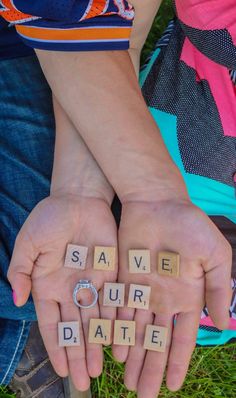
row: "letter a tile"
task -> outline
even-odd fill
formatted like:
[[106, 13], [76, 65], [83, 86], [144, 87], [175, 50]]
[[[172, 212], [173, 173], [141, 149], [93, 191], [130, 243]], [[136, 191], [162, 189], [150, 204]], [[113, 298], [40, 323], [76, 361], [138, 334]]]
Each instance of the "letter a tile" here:
[[176, 253], [168, 252], [163, 251], [158, 253], [158, 273], [161, 275], [165, 275], [174, 277], [178, 277], [179, 275], [180, 259], [180, 255]]
[[135, 321], [115, 320], [114, 327], [114, 344], [119, 345], [135, 346]]
[[150, 286], [139, 285], [131, 284], [130, 286], [128, 302], [128, 307], [132, 308], [143, 309], [149, 310], [149, 302], [150, 298], [151, 288]]
[[83, 246], [68, 244], [65, 259], [64, 266], [66, 267], [80, 269], [82, 270], [85, 269], [88, 250], [88, 248]]
[[79, 321], [72, 321], [70, 322], [59, 322], [58, 325], [58, 334], [59, 346], [62, 347], [72, 346], [76, 346], [80, 345], [79, 325]]
[[118, 307], [123, 307], [124, 305], [125, 291], [125, 284], [119, 283], [110, 283], [106, 282], [108, 283], [104, 283], [104, 288], [103, 305], [105, 306]]
[[147, 324], [146, 329], [144, 344], [144, 348], [148, 350], [156, 351], [161, 352], [165, 352], [167, 338], [168, 330], [166, 327], [164, 327], [153, 325], [148, 325]]
[[115, 270], [116, 249], [115, 247], [105, 247], [97, 246], [95, 247], [94, 256], [94, 269], [107, 271], [111, 271]]
[[129, 272], [132, 273], [150, 273], [150, 250], [144, 249], [146, 250], [140, 249], [136, 249], [134, 250], [129, 250]]
[[106, 345], [110, 345], [111, 343], [111, 330], [112, 324], [111, 320], [103, 319], [90, 319], [89, 332], [89, 343], [94, 343]]

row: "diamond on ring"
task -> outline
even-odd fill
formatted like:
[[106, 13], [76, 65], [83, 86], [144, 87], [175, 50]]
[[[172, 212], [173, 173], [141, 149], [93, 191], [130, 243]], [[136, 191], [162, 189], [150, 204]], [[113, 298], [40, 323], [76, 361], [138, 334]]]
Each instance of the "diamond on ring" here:
[[[86, 309], [91, 308], [97, 303], [98, 297], [98, 293], [92, 282], [91, 282], [88, 280], [80, 280], [76, 285], [73, 292], [73, 300], [76, 306]], [[89, 289], [91, 292], [93, 297], [93, 301], [90, 304], [86, 305], [81, 304], [77, 299], [77, 296], [80, 290], [82, 290], [83, 289]]]

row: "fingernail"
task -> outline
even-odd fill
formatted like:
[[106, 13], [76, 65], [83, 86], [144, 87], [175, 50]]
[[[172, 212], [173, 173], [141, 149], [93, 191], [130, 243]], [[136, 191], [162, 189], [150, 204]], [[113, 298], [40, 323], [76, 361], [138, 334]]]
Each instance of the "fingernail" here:
[[17, 298], [16, 293], [13, 289], [12, 295], [14, 304], [16, 305], [17, 301]]

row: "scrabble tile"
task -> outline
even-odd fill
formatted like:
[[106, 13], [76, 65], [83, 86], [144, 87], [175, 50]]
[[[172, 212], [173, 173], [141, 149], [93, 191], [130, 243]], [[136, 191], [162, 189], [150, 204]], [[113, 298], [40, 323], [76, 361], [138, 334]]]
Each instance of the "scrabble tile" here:
[[163, 352], [165, 352], [166, 344], [167, 339], [168, 329], [164, 327], [153, 325], [147, 325], [146, 328], [144, 344], [144, 348], [148, 350]]
[[97, 246], [95, 247], [94, 256], [94, 269], [101, 270], [113, 271], [115, 269], [116, 249], [115, 247], [107, 247]]
[[80, 345], [79, 325], [79, 321], [73, 321], [71, 322], [59, 322], [58, 325], [58, 334], [59, 346], [62, 347], [72, 346], [76, 346]]
[[113, 343], [117, 345], [123, 345], [134, 346], [135, 344], [135, 321], [117, 320], [115, 320], [114, 327], [114, 336]]
[[104, 283], [104, 288], [103, 305], [105, 306], [118, 307], [122, 307], [124, 306], [125, 294], [125, 284], [119, 283], [110, 283], [106, 282], [108, 283]]
[[132, 273], [150, 273], [150, 250], [146, 249], [136, 249], [134, 250], [129, 250], [129, 272]]
[[128, 307], [132, 308], [143, 309], [149, 309], [149, 302], [150, 298], [151, 288], [150, 286], [139, 285], [131, 284], [130, 287], [129, 292], [128, 303]]
[[180, 255], [176, 253], [168, 252], [163, 251], [158, 253], [158, 273], [161, 275], [166, 275], [174, 277], [178, 277], [179, 276], [180, 256]]
[[112, 324], [111, 320], [103, 319], [90, 319], [89, 332], [89, 343], [95, 343], [100, 344], [107, 345], [111, 344], [111, 330]]
[[68, 244], [65, 259], [64, 266], [66, 267], [80, 269], [82, 270], [85, 269], [88, 250], [88, 248], [87, 247], [70, 244]]

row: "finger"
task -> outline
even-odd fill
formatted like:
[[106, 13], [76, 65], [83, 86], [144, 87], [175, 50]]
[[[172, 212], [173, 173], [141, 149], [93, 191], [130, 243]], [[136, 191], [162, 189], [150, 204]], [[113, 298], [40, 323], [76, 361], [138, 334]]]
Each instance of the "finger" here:
[[168, 361], [167, 378], [167, 386], [171, 391], [175, 391], [179, 389], [182, 385], [186, 375], [191, 357], [191, 356], [196, 344], [196, 339], [200, 317], [200, 310], [199, 312], [187, 313], [182, 313], [178, 314], [174, 328], [169, 357]]
[[231, 281], [231, 272], [232, 258], [225, 258], [224, 263], [219, 264], [216, 259], [215, 263], [213, 267], [207, 270], [206, 275], [206, 302], [210, 317], [211, 317], [215, 325], [219, 329], [225, 329], [229, 327], [229, 310], [232, 296]]
[[13, 292], [13, 299], [16, 306], [21, 306], [25, 304], [29, 297], [31, 289], [31, 275], [34, 263], [38, 255], [35, 251], [31, 242], [30, 238], [21, 230], [18, 235], [16, 240], [7, 276], [12, 288]]
[[[125, 362], [128, 356], [129, 350], [129, 346], [121, 345], [114, 345], [113, 343], [112, 349], [113, 355], [115, 359], [119, 362]], [[135, 311], [134, 309], [128, 308], [119, 308], [118, 310], [117, 319], [122, 320], [130, 320], [130, 321], [134, 319]]]
[[124, 381], [127, 388], [132, 391], [136, 391], [140, 374], [143, 366], [144, 358], [145, 360], [146, 351], [143, 347], [146, 325], [153, 323], [153, 316], [152, 312], [143, 310], [137, 310], [135, 314], [134, 320], [136, 323], [136, 333], [135, 346], [130, 347], [129, 353], [127, 359], [125, 368]]
[[75, 321], [78, 320], [79, 324], [80, 345], [76, 346], [66, 347], [66, 351], [67, 355], [70, 374], [74, 384], [76, 388], [80, 391], [85, 391], [89, 388], [90, 384], [90, 380], [87, 368], [85, 350], [85, 344], [83, 332], [82, 323], [79, 310], [72, 301], [67, 302], [63, 302], [60, 307], [61, 313], [61, 317], [63, 322]]
[[61, 320], [61, 318], [58, 304], [54, 301], [36, 300], [34, 302], [37, 314], [39, 329], [44, 342], [45, 347], [47, 351], [51, 362], [57, 374], [61, 377], [66, 377], [68, 374], [68, 366], [66, 352], [63, 347], [59, 347], [58, 342], [58, 324]]
[[141, 397], [150, 398], [156, 398], [158, 395], [161, 386], [166, 365], [168, 357], [169, 349], [171, 340], [173, 323], [173, 317], [170, 315], [155, 315], [154, 325], [165, 327], [168, 329], [167, 342], [165, 352], [147, 351], [143, 367], [138, 383], [138, 398], [143, 398]]
[[89, 337], [89, 327], [90, 319], [99, 319], [100, 317], [99, 308], [97, 303], [93, 308], [83, 309], [80, 310], [83, 330], [84, 332], [86, 348], [86, 353], [87, 367], [89, 375], [94, 378], [99, 376], [102, 372], [103, 368], [103, 350], [101, 344], [89, 343], [88, 339]]

